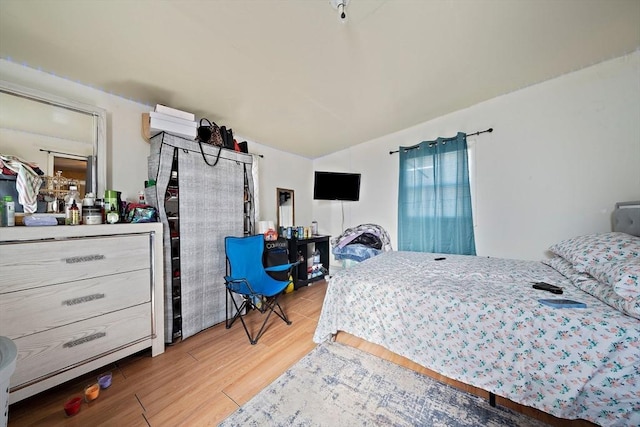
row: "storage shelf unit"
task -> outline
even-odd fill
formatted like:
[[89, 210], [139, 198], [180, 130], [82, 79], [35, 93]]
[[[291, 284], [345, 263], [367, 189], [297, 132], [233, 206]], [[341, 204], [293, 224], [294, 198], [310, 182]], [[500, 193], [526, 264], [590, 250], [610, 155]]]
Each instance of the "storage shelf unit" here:
[[173, 344], [225, 320], [225, 308], [226, 292], [224, 281], [226, 262], [224, 251], [224, 237], [230, 235], [239, 236], [251, 234], [254, 226], [252, 163], [253, 159], [251, 155], [217, 147], [165, 133], [161, 133], [150, 138], [149, 179], [155, 181], [155, 185], [149, 191], [149, 203], [158, 209], [158, 215], [165, 231], [164, 253], [165, 267], [165, 343]]
[[176, 342], [181, 338], [182, 334], [181, 297], [181, 279], [180, 275], [181, 271], [180, 260], [180, 233], [179, 194], [179, 176], [177, 151], [174, 155], [171, 171], [171, 176], [168, 184], [164, 203], [170, 230], [171, 256], [172, 286], [173, 327], [172, 338], [172, 342]]
[[253, 206], [253, 192], [249, 178], [248, 173], [251, 173], [245, 169], [244, 174], [244, 202], [243, 206], [244, 214], [244, 225], [243, 223], [244, 231], [244, 235], [247, 236], [254, 234], [254, 221], [252, 217], [254, 213]]
[[[297, 266], [294, 272], [295, 279], [294, 286], [295, 289], [305, 286], [317, 281], [324, 279], [325, 275], [329, 273], [329, 242], [330, 236], [326, 235], [318, 235], [305, 239], [298, 239], [294, 237], [289, 240], [289, 258], [290, 262], [296, 262], [300, 253], [305, 260], [303, 264]], [[312, 255], [316, 248], [320, 253], [320, 262], [326, 270], [326, 273], [312, 278], [308, 278], [307, 267], [307, 261]], [[311, 245], [315, 246], [315, 249], [310, 248]]]

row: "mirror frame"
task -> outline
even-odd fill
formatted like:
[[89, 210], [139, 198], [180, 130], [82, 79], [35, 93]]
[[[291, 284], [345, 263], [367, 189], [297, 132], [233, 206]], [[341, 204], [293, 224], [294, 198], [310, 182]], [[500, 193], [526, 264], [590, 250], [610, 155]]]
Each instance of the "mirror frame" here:
[[292, 214], [292, 222], [291, 227], [295, 226], [295, 193], [293, 189], [276, 188], [276, 197], [277, 219], [277, 227], [281, 226], [280, 210], [281, 206], [280, 201], [280, 192], [287, 192], [291, 194]]
[[94, 131], [93, 151], [94, 155], [93, 178], [95, 185], [96, 198], [103, 194], [107, 186], [107, 173], [106, 169], [107, 159], [106, 118], [106, 110], [95, 106], [74, 101], [42, 91], [25, 87], [8, 81], [0, 80], [0, 91], [12, 95], [19, 96], [26, 99], [68, 109], [93, 116], [96, 125]]

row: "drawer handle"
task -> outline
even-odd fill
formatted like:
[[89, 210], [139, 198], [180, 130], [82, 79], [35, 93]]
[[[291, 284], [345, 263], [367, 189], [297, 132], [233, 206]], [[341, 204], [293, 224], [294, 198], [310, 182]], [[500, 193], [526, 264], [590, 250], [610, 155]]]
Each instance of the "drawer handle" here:
[[74, 298], [62, 301], [62, 305], [65, 305], [70, 306], [79, 304], [92, 301], [95, 300], [105, 298], [105, 294], [101, 293], [97, 293], [95, 294], [87, 295], [82, 297]]
[[63, 348], [71, 348], [76, 346], [82, 344], [101, 338], [106, 336], [106, 332], [101, 332], [90, 335], [68, 342], [63, 345]]
[[79, 256], [67, 258], [64, 259], [67, 264], [73, 264], [77, 263], [95, 261], [102, 260], [106, 258], [105, 255], [101, 254], [93, 254], [91, 255]]

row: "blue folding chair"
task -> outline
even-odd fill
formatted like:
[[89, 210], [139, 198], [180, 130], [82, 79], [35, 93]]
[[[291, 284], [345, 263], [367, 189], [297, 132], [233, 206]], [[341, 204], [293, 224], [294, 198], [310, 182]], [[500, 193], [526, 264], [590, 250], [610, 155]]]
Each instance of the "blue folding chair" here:
[[[265, 331], [266, 325], [271, 313], [276, 313], [288, 326], [292, 323], [287, 317], [278, 302], [278, 297], [289, 284], [289, 280], [281, 281], [268, 276], [267, 271], [290, 271], [298, 263], [291, 263], [265, 268], [263, 264], [264, 236], [261, 234], [247, 237], [225, 237], [225, 248], [227, 263], [227, 274], [224, 279], [227, 291], [226, 304], [226, 326], [228, 330], [239, 317], [251, 344], [255, 344]], [[252, 336], [245, 322], [244, 317], [252, 308], [266, 315], [260, 330]], [[230, 321], [229, 304], [229, 298], [233, 303], [235, 313]], [[240, 296], [240, 298], [234, 297], [234, 294]]]

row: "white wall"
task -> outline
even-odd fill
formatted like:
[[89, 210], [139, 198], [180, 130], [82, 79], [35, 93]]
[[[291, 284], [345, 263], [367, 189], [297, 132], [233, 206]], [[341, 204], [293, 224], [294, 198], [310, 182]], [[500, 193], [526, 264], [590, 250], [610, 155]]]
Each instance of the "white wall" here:
[[[248, 140], [249, 152], [264, 155], [264, 158], [259, 159], [260, 181], [259, 195], [260, 211], [259, 220], [270, 220], [277, 223], [276, 195], [276, 188], [294, 189], [295, 207], [295, 221], [297, 225], [311, 225], [311, 209], [313, 177], [311, 160], [306, 158], [282, 151]], [[238, 135], [239, 140], [246, 140], [243, 136]]]
[[[138, 192], [144, 188], [144, 181], [148, 179], [147, 158], [149, 154], [149, 144], [143, 139], [141, 129], [141, 113], [151, 111], [152, 106], [130, 100], [56, 76], [5, 60], [0, 59], [0, 79], [72, 100], [103, 108], [107, 111], [107, 188], [122, 191], [123, 197], [131, 201], [137, 199]], [[261, 189], [259, 198], [263, 220], [276, 220], [276, 188], [280, 187], [294, 189], [296, 202], [296, 223], [311, 225], [311, 197], [308, 190], [311, 185], [311, 160], [270, 148], [249, 140], [249, 152], [265, 155], [260, 161], [260, 173]], [[0, 142], [0, 153], [5, 148]], [[243, 140], [242, 135], [237, 135], [238, 139]]]
[[[610, 214], [616, 200], [640, 200], [640, 51], [615, 59], [487, 101], [472, 107], [313, 161], [249, 141], [250, 152], [264, 154], [260, 164], [260, 190], [261, 219], [275, 220], [276, 187], [295, 189], [297, 225], [310, 225], [312, 220], [318, 220], [320, 233], [336, 236], [345, 228], [368, 222], [380, 224], [391, 233], [393, 244], [397, 248], [397, 207], [398, 155], [388, 155], [390, 150], [440, 136], [454, 135], [459, 130], [468, 132], [493, 127], [495, 132], [476, 137], [476, 241], [478, 254], [513, 258], [540, 259], [549, 245], [565, 237], [610, 229]], [[0, 79], [99, 107], [108, 111], [108, 186], [123, 192], [128, 199], [134, 199], [147, 177], [147, 158], [150, 148], [141, 135], [141, 113], [149, 111], [151, 107], [8, 61], [0, 59]], [[336, 170], [362, 173], [361, 201], [357, 202], [312, 201], [313, 170]]]
[[593, 66], [479, 104], [474, 106], [315, 160], [313, 169], [359, 172], [363, 175], [360, 202], [345, 202], [343, 226], [340, 202], [313, 201], [313, 217], [319, 221], [321, 231], [336, 236], [345, 228], [364, 223], [379, 223], [390, 233], [395, 249], [397, 242], [398, 154], [389, 155], [389, 151], [441, 136], [454, 136], [459, 130], [470, 133], [492, 127], [495, 132], [469, 138], [475, 141], [475, 229], [478, 255], [539, 260], [551, 244], [565, 238], [586, 233], [610, 231], [611, 215], [615, 202], [640, 199], [640, 51]]

